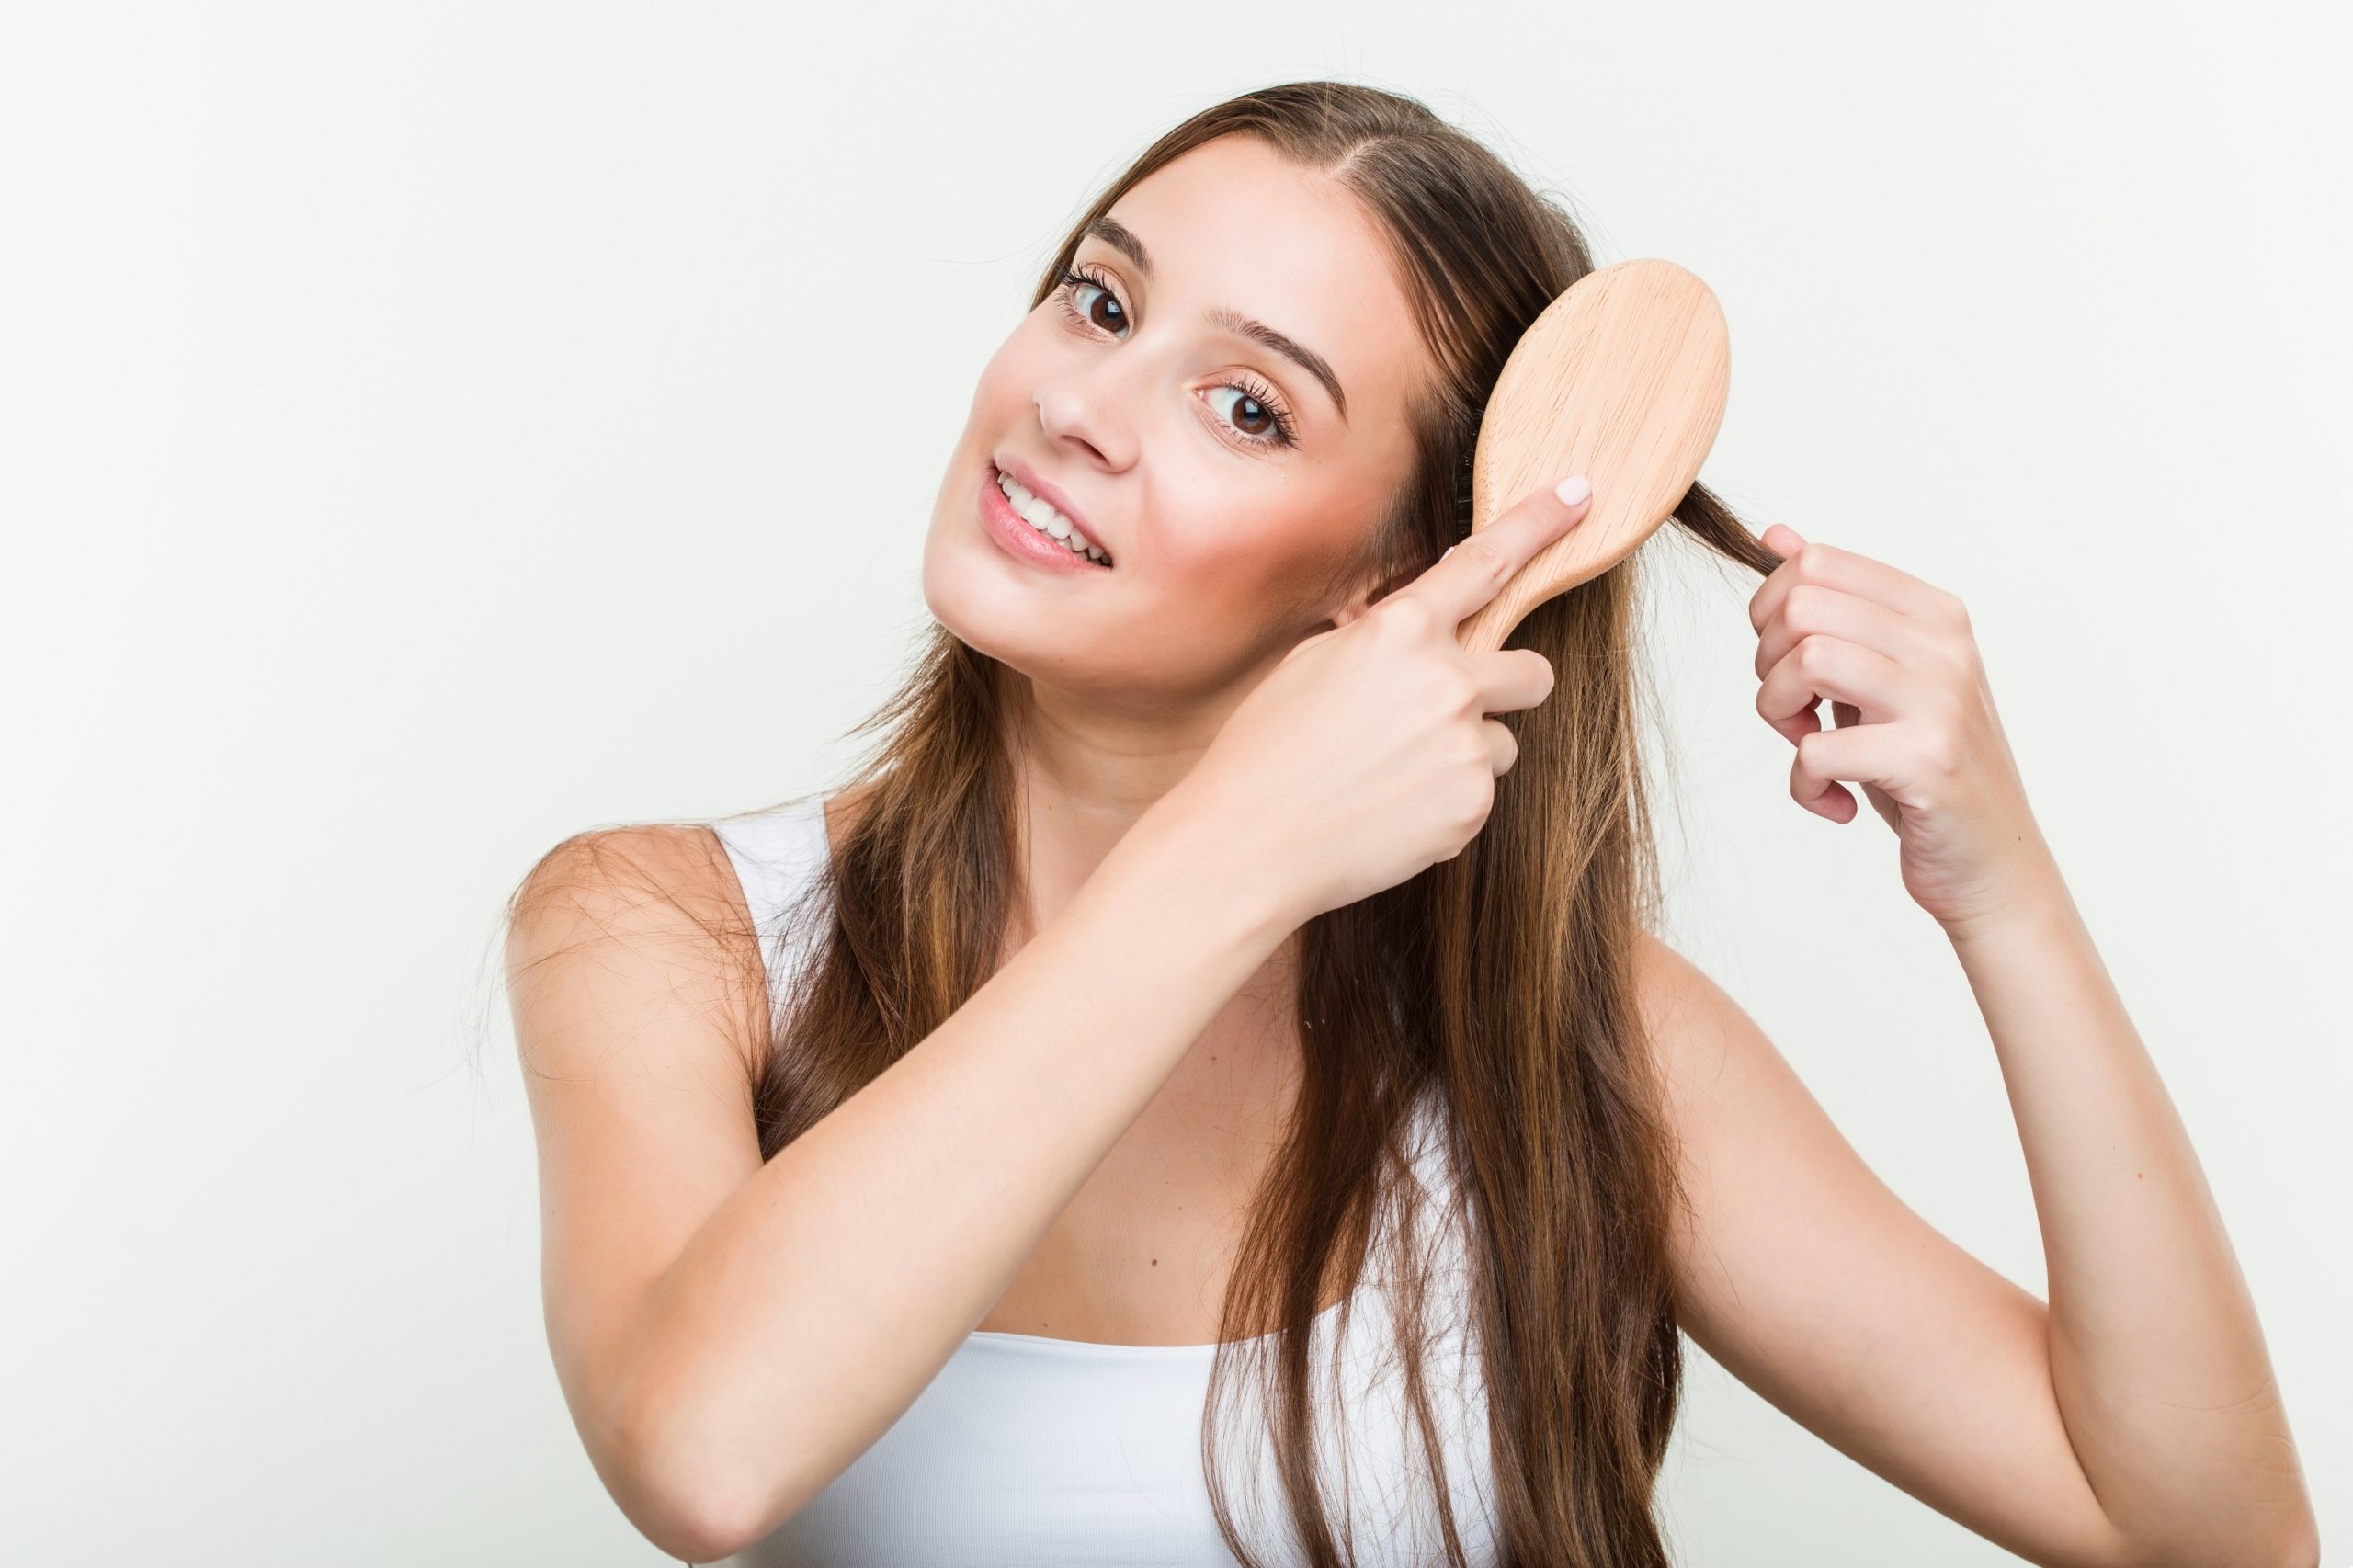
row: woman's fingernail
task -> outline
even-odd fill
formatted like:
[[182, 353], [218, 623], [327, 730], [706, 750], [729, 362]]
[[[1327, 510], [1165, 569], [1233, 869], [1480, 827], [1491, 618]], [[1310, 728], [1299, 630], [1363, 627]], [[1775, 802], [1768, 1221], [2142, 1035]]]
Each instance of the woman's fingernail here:
[[1584, 476], [1571, 476], [1561, 481], [1555, 488], [1555, 493], [1563, 503], [1574, 505], [1586, 500], [1591, 493], [1591, 486]]

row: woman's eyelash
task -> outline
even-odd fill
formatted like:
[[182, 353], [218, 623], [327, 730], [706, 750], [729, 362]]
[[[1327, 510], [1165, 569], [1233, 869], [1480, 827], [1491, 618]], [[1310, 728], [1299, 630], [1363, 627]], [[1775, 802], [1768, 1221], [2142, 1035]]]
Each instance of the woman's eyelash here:
[[[1253, 436], [1237, 430], [1234, 434], [1246, 443], [1267, 446], [1288, 446], [1296, 444], [1295, 426], [1272, 388], [1246, 372], [1238, 372], [1228, 385], [1244, 392], [1265, 409], [1276, 426], [1275, 437]], [[1055, 296], [1067, 318], [1076, 326], [1093, 330], [1094, 324], [1074, 304], [1074, 290], [1082, 285], [1098, 288], [1117, 298], [1107, 278], [1082, 266], [1062, 267]]]

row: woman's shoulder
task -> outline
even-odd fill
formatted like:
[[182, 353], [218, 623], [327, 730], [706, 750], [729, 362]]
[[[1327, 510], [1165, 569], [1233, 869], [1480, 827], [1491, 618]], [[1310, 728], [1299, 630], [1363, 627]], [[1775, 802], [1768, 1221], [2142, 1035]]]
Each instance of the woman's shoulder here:
[[[721, 953], [722, 972], [766, 976], [770, 1006], [803, 961], [813, 937], [805, 923], [788, 919], [872, 801], [871, 783], [831, 794], [813, 793], [725, 817], [600, 825], [568, 835], [539, 858], [509, 900], [506, 913], [508, 960], [561, 949], [578, 953], [596, 944], [639, 960], [649, 954]], [[747, 1064], [767, 1035], [755, 1026], [743, 1031]]]
[[648, 822], [597, 826], [573, 833], [538, 858], [510, 902], [510, 918], [580, 904], [608, 905], [647, 894], [687, 910], [727, 903], [732, 878], [719, 836], [700, 823]]
[[[690, 999], [706, 1019], [719, 1019], [746, 1062], [758, 1023], [757, 987], [727, 978], [757, 974], [757, 941], [738, 876], [718, 837], [701, 824], [654, 822], [597, 826], [570, 835], [539, 858], [508, 901], [505, 947], [510, 986], [534, 996], [586, 988], [614, 989], [642, 980], [647, 994], [682, 1006]], [[713, 945], [736, 961], [713, 966], [705, 958]]]
[[831, 795], [813, 793], [724, 817], [604, 824], [574, 832], [540, 855], [510, 896], [506, 913], [510, 941], [521, 926], [589, 926], [655, 940], [687, 928], [715, 935], [731, 946], [754, 934], [822, 860], [837, 850], [872, 798], [869, 783]]

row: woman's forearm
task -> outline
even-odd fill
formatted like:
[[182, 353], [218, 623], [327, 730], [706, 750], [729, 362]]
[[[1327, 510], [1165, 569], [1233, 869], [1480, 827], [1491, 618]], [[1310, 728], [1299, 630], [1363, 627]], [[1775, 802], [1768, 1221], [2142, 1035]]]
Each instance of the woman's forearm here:
[[2044, 1244], [2049, 1280], [2049, 1350], [2054, 1394], [2090, 1486], [2120, 1532], [2143, 1545], [2150, 1563], [2279, 1563], [2317, 1550], [2311, 1506], [2253, 1301], [2188, 1134], [2054, 865], [2029, 898], [1998, 918], [1949, 931], [1993, 1039], [2020, 1134]]
[[1055, 1220], [1226, 1003], [1279, 948], [1290, 927], [1255, 869], [1222, 848], [1215, 825], [1169, 796], [1144, 815], [1062, 910], [939, 1028], [767, 1163], [709, 1220], [648, 1297], [620, 1403], [635, 1471], [715, 1541], [756, 1540], [824, 1487], [905, 1411], [1012, 1280]]

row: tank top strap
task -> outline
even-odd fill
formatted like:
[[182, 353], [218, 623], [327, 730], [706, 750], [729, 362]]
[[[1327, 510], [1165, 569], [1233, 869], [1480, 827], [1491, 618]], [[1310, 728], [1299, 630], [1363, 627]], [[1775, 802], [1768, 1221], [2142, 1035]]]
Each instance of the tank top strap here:
[[772, 1009], [781, 1013], [793, 978], [801, 973], [816, 943], [814, 911], [802, 912], [803, 896], [826, 868], [830, 849], [824, 813], [824, 797], [820, 792], [756, 812], [705, 822], [719, 840], [739, 881], [760, 948]]

